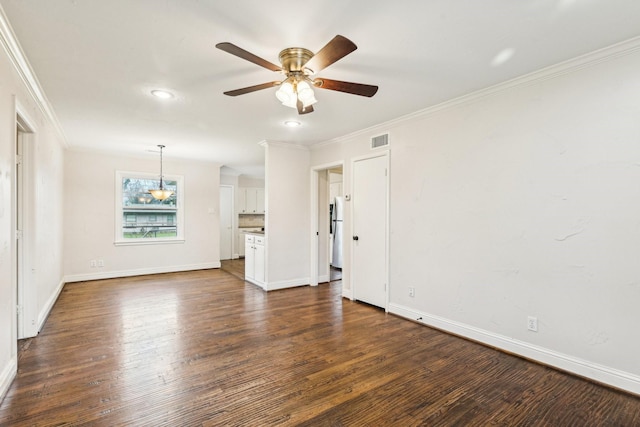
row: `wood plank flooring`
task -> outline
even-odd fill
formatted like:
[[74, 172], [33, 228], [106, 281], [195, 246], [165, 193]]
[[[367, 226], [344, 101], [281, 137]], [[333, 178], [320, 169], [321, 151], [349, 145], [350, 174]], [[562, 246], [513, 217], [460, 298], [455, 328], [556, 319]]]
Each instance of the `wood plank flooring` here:
[[18, 375], [0, 407], [0, 426], [94, 425], [103, 426], [292, 426], [481, 426], [640, 426], [640, 399], [388, 314], [378, 309], [341, 298], [341, 282], [267, 293], [222, 269], [67, 284], [39, 336], [21, 347]]

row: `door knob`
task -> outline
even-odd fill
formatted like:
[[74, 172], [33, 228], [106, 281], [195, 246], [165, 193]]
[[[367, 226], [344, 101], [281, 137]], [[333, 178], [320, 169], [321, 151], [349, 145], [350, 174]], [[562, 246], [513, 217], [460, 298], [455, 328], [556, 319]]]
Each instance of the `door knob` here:
[[353, 240], [356, 241], [360, 240], [358, 239], [360, 238], [356, 235], [357, 236], [353, 236]]

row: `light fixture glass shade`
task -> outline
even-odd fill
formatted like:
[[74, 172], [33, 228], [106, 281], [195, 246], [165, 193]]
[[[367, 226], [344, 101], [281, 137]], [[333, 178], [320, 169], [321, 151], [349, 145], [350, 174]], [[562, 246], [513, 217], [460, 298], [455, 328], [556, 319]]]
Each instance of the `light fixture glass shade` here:
[[293, 84], [288, 80], [282, 83], [280, 87], [276, 93], [276, 96], [280, 102], [284, 105], [292, 108], [296, 108], [297, 98], [294, 88]]
[[173, 191], [165, 189], [156, 189], [152, 190], [149, 190], [149, 192], [155, 199], [163, 201], [170, 197], [172, 194], [173, 196]]
[[314, 95], [314, 93], [309, 84], [305, 81], [300, 81], [297, 85], [297, 92], [298, 98], [302, 103], [305, 108], [317, 102], [317, 100]]

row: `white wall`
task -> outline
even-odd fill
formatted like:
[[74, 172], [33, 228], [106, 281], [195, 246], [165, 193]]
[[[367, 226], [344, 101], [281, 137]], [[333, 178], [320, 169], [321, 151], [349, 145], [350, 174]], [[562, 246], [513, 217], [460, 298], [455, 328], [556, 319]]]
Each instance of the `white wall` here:
[[[168, 175], [182, 175], [184, 179], [184, 243], [148, 245], [115, 246], [115, 170], [134, 172], [157, 172], [159, 167], [158, 157], [140, 158], [123, 157], [98, 153], [68, 151], [65, 160], [65, 273], [67, 281], [73, 281], [205, 268], [216, 268], [220, 266], [219, 252], [219, 165], [205, 162], [175, 160], [165, 157], [163, 163], [164, 172]], [[93, 259], [102, 259], [106, 265], [102, 268], [92, 268], [89, 261]]]
[[237, 179], [239, 187], [258, 188], [265, 188], [265, 180], [260, 178], [252, 177], [244, 175], [239, 175]]
[[234, 175], [230, 175], [220, 174], [220, 184], [223, 185], [230, 185], [234, 187], [234, 191], [238, 186], [238, 176]]
[[[15, 238], [15, 157], [16, 109], [29, 122], [35, 133], [29, 138], [30, 152], [29, 158], [31, 201], [29, 212], [25, 212], [25, 217], [29, 217], [30, 252], [24, 255], [29, 261], [27, 276], [29, 299], [29, 334], [35, 334], [45, 320], [51, 306], [63, 284], [62, 258], [63, 254], [62, 213], [63, 180], [63, 140], [52, 123], [47, 118], [27, 89], [5, 50], [0, 50], [0, 291], [0, 400], [4, 395], [16, 373], [17, 362], [16, 279], [14, 264], [16, 251]], [[5, 42], [8, 36], [3, 26], [0, 41]], [[0, 14], [0, 25], [4, 17]]]
[[[633, 45], [620, 56], [601, 53], [390, 123], [315, 149], [312, 154], [312, 166], [338, 160], [345, 160], [345, 193], [350, 192], [350, 157], [366, 153], [370, 136], [390, 131], [390, 311], [432, 325], [626, 389], [640, 394], [640, 340], [635, 339], [640, 321], [640, 262], [640, 102], [640, 51]], [[527, 331], [527, 316], [538, 317], [539, 332]], [[408, 286], [416, 287], [416, 298], [408, 297]]]
[[308, 149], [289, 144], [267, 143], [266, 148], [266, 215], [265, 219], [266, 239], [266, 289], [269, 290], [301, 285], [309, 284], [309, 241], [310, 189], [309, 153]]

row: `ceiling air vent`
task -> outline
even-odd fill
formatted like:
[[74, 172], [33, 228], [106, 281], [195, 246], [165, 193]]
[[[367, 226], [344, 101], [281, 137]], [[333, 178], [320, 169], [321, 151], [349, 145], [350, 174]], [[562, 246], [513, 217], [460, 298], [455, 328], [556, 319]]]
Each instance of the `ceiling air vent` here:
[[388, 134], [383, 134], [381, 135], [375, 136], [371, 138], [371, 149], [374, 149], [384, 147], [389, 145], [389, 141]]

